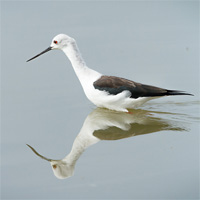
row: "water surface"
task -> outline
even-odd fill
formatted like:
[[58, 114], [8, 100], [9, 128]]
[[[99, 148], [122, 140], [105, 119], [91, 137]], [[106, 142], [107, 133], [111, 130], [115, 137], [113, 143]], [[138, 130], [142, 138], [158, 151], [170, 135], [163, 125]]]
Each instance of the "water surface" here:
[[[1, 199], [150, 199], [199, 199], [199, 191], [199, 85], [199, 2], [195, 1], [174, 2], [144, 1], [108, 2], [50, 1], [3, 1], [1, 9], [2, 17], [1, 41], [2, 49], [1, 55], [2, 79], [1, 176]], [[182, 90], [194, 94], [194, 96], [167, 97], [158, 99], [150, 102], [130, 114], [113, 112], [103, 109], [98, 109], [87, 100], [71, 65], [62, 52], [54, 51], [40, 57], [29, 63], [25, 61], [48, 47], [53, 37], [60, 33], [65, 33], [75, 38], [88, 66], [104, 74], [119, 76], [147, 84], [155, 85], [165, 88]], [[34, 154], [26, 144], [31, 145], [40, 155], [53, 160], [61, 160], [65, 158], [65, 163], [58, 161], [51, 164]]]

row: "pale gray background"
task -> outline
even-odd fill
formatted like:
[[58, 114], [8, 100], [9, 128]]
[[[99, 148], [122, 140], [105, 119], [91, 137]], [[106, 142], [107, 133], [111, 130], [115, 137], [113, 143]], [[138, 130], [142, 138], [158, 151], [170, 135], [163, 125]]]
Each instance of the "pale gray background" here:
[[[2, 103], [1, 168], [1, 199], [72, 199], [76, 198], [85, 199], [144, 199], [199, 199], [199, 50], [199, 1], [92, 1], [1, 1], [1, 43]], [[183, 90], [195, 94], [194, 96], [169, 97], [150, 102], [142, 109], [172, 113], [158, 116], [164, 120], [173, 120], [186, 131], [165, 131], [116, 141], [103, 141], [87, 149], [78, 161], [74, 176], [68, 179], [60, 180], [54, 176], [48, 163], [36, 157], [25, 144], [30, 144], [45, 156], [57, 159], [62, 158], [69, 153], [73, 142], [87, 116], [95, 107], [86, 98], [70, 63], [63, 53], [59, 51], [52, 51], [29, 63], [25, 61], [48, 47], [53, 37], [60, 33], [65, 33], [75, 38], [85, 60], [89, 67], [106, 74], [124, 77], [140, 82], [167, 88]]]

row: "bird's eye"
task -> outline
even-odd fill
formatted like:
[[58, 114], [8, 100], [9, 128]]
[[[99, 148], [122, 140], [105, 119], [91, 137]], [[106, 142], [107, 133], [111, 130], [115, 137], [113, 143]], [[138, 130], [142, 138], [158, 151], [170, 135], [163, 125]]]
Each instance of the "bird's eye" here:
[[55, 164], [51, 166], [55, 169], [57, 168], [57, 165]]
[[54, 42], [56, 45], [58, 43], [55, 39]]

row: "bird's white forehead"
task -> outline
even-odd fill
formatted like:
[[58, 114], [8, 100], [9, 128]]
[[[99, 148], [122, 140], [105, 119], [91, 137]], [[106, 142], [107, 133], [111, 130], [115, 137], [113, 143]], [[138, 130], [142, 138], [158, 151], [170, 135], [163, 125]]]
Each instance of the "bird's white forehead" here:
[[56, 40], [57, 41], [68, 40], [72, 40], [72, 38], [65, 34], [60, 34], [56, 35], [53, 39], [53, 41]]

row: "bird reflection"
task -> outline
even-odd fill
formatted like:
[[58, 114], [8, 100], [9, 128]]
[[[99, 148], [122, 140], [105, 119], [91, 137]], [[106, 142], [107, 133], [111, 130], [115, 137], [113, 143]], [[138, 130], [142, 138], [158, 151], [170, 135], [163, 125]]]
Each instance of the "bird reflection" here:
[[38, 153], [34, 148], [27, 144], [35, 154], [41, 158], [50, 162], [53, 171], [55, 176], [60, 179], [64, 179], [73, 176], [76, 162], [84, 151], [90, 146], [102, 140], [117, 140], [134, 136], [140, 135], [157, 132], [164, 130], [173, 130], [180, 131], [185, 130], [179, 126], [172, 121], [162, 119], [162, 118], [152, 116], [155, 114], [167, 114], [149, 111], [141, 110], [132, 110], [131, 112], [127, 113], [118, 112], [100, 108], [97, 108], [89, 114], [85, 120], [81, 129], [80, 132], [75, 139], [70, 153], [65, 157], [63, 159], [57, 160], [47, 158]]

